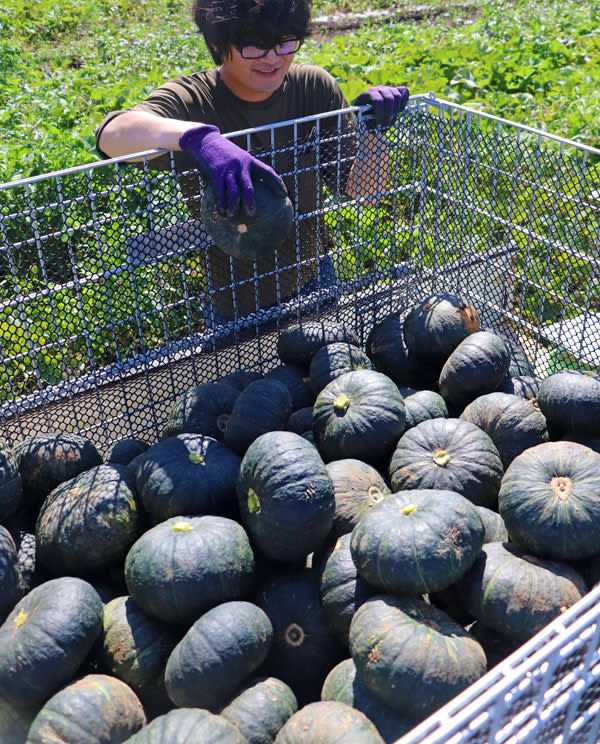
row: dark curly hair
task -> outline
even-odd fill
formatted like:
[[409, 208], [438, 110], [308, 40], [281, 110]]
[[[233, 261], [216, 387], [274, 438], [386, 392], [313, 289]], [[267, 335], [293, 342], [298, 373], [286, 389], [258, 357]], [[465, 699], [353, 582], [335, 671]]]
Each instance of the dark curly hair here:
[[249, 44], [266, 48], [271, 48], [285, 37], [303, 39], [310, 35], [310, 28], [312, 0], [194, 0], [193, 18], [204, 38], [208, 48], [216, 64], [220, 64], [229, 56], [231, 46]]

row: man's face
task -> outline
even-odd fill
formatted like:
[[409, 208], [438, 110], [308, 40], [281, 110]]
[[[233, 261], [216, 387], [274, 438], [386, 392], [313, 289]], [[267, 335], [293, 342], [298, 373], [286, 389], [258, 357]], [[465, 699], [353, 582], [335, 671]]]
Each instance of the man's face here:
[[243, 58], [238, 50], [232, 46], [230, 55], [224, 59], [221, 68], [221, 74], [226, 85], [240, 99], [253, 102], [265, 100], [280, 87], [287, 72], [294, 58], [294, 54], [277, 55], [273, 49], [269, 50], [266, 56], [256, 59], [249, 59]]

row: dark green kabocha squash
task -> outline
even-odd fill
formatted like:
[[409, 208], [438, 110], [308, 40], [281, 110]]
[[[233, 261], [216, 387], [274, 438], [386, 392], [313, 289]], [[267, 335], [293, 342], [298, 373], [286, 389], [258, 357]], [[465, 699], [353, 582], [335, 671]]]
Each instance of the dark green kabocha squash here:
[[479, 621], [469, 623], [469, 630], [479, 642], [485, 651], [489, 670], [502, 661], [508, 656], [518, 650], [521, 644], [518, 640], [509, 638], [485, 626]]
[[177, 397], [170, 410], [165, 428], [162, 434], [162, 440], [183, 433], [190, 433], [201, 434], [222, 441], [229, 417], [240, 391], [233, 387], [222, 382], [207, 382], [188, 389]]
[[372, 694], [393, 709], [410, 716], [427, 716], [483, 675], [486, 670], [486, 657], [481, 645], [461, 626], [440, 610], [420, 599], [387, 595], [377, 595], [361, 605], [355, 614], [350, 629], [350, 649], [359, 677]]
[[322, 605], [325, 611], [329, 623], [342, 643], [347, 647], [348, 643], [348, 634], [352, 618], [357, 608], [373, 594], [373, 590], [358, 574], [350, 549], [351, 533], [339, 536], [335, 543], [326, 553], [322, 562], [321, 583], [320, 588]]
[[42, 703], [60, 687], [71, 679], [92, 648], [102, 629], [102, 601], [92, 586], [84, 580], [74, 577], [62, 577], [47, 581], [35, 588], [18, 602], [0, 628], [0, 697], [15, 706], [26, 707]]
[[235, 725], [244, 736], [248, 744], [271, 744], [279, 731], [285, 723], [298, 709], [297, 700], [291, 688], [282, 681], [274, 677], [259, 677], [248, 680], [224, 709], [221, 710], [220, 715]]
[[286, 428], [287, 430], [305, 437], [310, 433], [312, 436], [312, 421], [313, 405], [301, 408], [295, 411], [290, 414]]
[[453, 405], [456, 409], [461, 409], [480, 395], [496, 391], [506, 376], [510, 362], [510, 352], [501, 336], [487, 331], [479, 331], [469, 336], [457, 346], [444, 363], [439, 378], [439, 391], [446, 401]]
[[286, 194], [275, 194], [264, 182], [260, 175], [253, 175], [253, 186], [255, 208], [251, 216], [238, 209], [233, 216], [223, 215], [219, 207], [219, 197], [211, 181], [207, 182], [201, 203], [200, 214], [205, 228], [216, 244], [224, 253], [245, 261], [250, 261], [272, 253], [280, 246], [291, 229], [293, 221], [293, 209], [291, 201]]
[[21, 474], [23, 487], [23, 501], [29, 508], [38, 508], [49, 493], [58, 485], [97, 465], [102, 464], [102, 457], [91, 441], [79, 435], [63, 433], [49, 433], [32, 436], [17, 444], [13, 451]]
[[326, 467], [333, 484], [335, 500], [335, 512], [332, 530], [332, 538], [351, 532], [361, 515], [382, 501], [390, 491], [382, 475], [372, 466], [360, 460], [349, 458], [330, 462]]
[[595, 374], [574, 370], [562, 370], [547, 377], [541, 381], [538, 389], [537, 402], [546, 419], [551, 438], [558, 439], [567, 434], [573, 434], [600, 437], [600, 377]]
[[237, 485], [238, 504], [242, 522], [262, 552], [268, 557], [277, 561], [292, 562], [302, 559], [323, 545], [332, 527], [335, 506], [333, 485], [324, 463], [314, 446], [301, 436], [291, 432], [275, 431], [260, 436], [251, 444], [242, 460]]
[[361, 517], [351, 535], [351, 553], [359, 574], [369, 585], [386, 592], [413, 595], [426, 594], [447, 588], [462, 576], [473, 564], [480, 552], [484, 537], [483, 523], [474, 505], [463, 496], [450, 490], [416, 489], [390, 494], [376, 507]]
[[403, 331], [404, 316], [398, 313], [393, 313], [374, 325], [367, 338], [366, 345], [366, 352], [377, 370], [391, 378], [397, 385], [414, 385], [423, 381], [427, 366], [422, 364], [414, 355], [409, 354], [404, 342]]
[[36, 525], [36, 549], [38, 563], [51, 575], [67, 575], [88, 576], [96, 574], [122, 562], [131, 546], [143, 530], [143, 519], [136, 497], [133, 475], [127, 466], [112, 464], [103, 464], [93, 467], [56, 487], [45, 500], [40, 510]]
[[318, 395], [313, 408], [313, 432], [318, 449], [326, 462], [334, 460], [351, 458], [361, 460], [371, 464], [378, 464], [386, 461], [404, 430], [405, 424], [405, 409], [404, 400], [392, 380], [381, 373], [371, 370], [359, 370], [343, 374], [328, 384]]
[[21, 595], [20, 588], [20, 574], [18, 564], [18, 556], [16, 547], [13, 539], [8, 529], [0, 525], [0, 623], [2, 623], [10, 612]]
[[270, 379], [262, 379], [251, 383], [239, 394], [227, 423], [224, 440], [225, 444], [242, 456], [253, 441], [261, 435], [267, 432], [285, 429], [290, 414], [292, 410], [292, 400], [288, 389], [280, 380]]
[[327, 673], [344, 655], [344, 651], [329, 623], [320, 598], [320, 580], [318, 571], [306, 568], [302, 569], [289, 568], [273, 572], [262, 581], [258, 588], [256, 602], [270, 618], [274, 631], [273, 643], [263, 669], [264, 673], [277, 677], [291, 687], [300, 705], [318, 699], [321, 687]]
[[511, 540], [521, 548], [541, 557], [559, 560], [579, 559], [600, 553], [600, 454], [580, 444], [566, 441], [544, 443], [528, 449], [512, 461], [502, 480], [498, 506]]
[[333, 701], [317, 701], [303, 707], [290, 718], [279, 732], [275, 740], [275, 744], [349, 744], [384, 744], [384, 740], [380, 736], [374, 724], [360, 711], [344, 703]]
[[405, 430], [415, 426], [423, 421], [434, 418], [448, 418], [448, 410], [443, 397], [434, 391], [428, 390], [419, 390], [404, 397], [406, 418]]
[[376, 727], [379, 733], [387, 744], [392, 744], [419, 723], [420, 719], [395, 711], [375, 697], [362, 682], [356, 672], [356, 667], [353, 660], [349, 658], [342, 661], [332, 669], [325, 680], [321, 692], [321, 699], [325, 701], [330, 700], [344, 703], [353, 707], [365, 714]]
[[484, 543], [493, 542], [505, 542], [509, 540], [508, 532], [504, 521], [499, 513], [483, 506], [475, 506], [483, 523], [485, 532], [484, 535]]
[[226, 445], [207, 435], [184, 433], [153, 444], [144, 455], [136, 470], [136, 487], [146, 511], [155, 523], [180, 515], [230, 514], [235, 504], [235, 485], [240, 466], [241, 458]]
[[21, 505], [22, 499], [22, 479], [20, 474], [17, 460], [11, 451], [7, 446], [0, 446], [0, 520], [3, 524], [6, 519], [15, 514]]
[[360, 345], [358, 337], [350, 327], [339, 322], [328, 320], [306, 322], [287, 328], [281, 332], [277, 342], [277, 353], [282, 362], [298, 366], [308, 371], [312, 356], [322, 347], [335, 342], [349, 343], [358, 347]]
[[534, 377], [534, 368], [527, 354], [520, 343], [516, 340], [504, 334], [500, 333], [498, 334], [503, 339], [510, 353], [510, 362], [507, 376], [512, 377], [526, 376], [527, 377]]
[[162, 623], [146, 615], [131, 596], [119, 596], [105, 603], [103, 611], [103, 628], [100, 651], [98, 655], [103, 669], [126, 683], [137, 693], [143, 695], [151, 691], [163, 674], [168, 657], [182, 635], [168, 624]]
[[518, 396], [500, 392], [492, 392], [478, 397], [467, 405], [459, 417], [476, 425], [488, 434], [494, 443], [500, 455], [504, 469], [508, 467], [515, 457], [525, 450], [548, 440], [548, 433], [545, 419], [533, 403]]
[[469, 422], [453, 418], [445, 419], [439, 418], [424, 421], [409, 430], [400, 438], [389, 464], [390, 485], [393, 491], [420, 488], [432, 488], [452, 490], [466, 497], [475, 504], [494, 508], [503, 472], [502, 463], [497, 449], [489, 436], [478, 427]]
[[247, 740], [235, 726], [223, 717], [211, 713], [207, 710], [196, 708], [180, 708], [169, 712], [156, 718], [122, 744], [248, 744]]
[[584, 581], [579, 573], [565, 563], [540, 559], [525, 553], [510, 543], [493, 542], [484, 544], [482, 551], [472, 567], [455, 587], [455, 594], [468, 612], [484, 626], [501, 633], [505, 636], [520, 641], [527, 640], [580, 599], [588, 591]]
[[146, 723], [146, 717], [141, 703], [131, 688], [117, 678], [103, 674], [88, 674], [62, 688], [45, 703], [32, 722], [27, 739], [27, 744], [80, 744], [84, 741], [88, 744], [111, 744], [124, 741], [142, 728]]
[[149, 446], [146, 441], [136, 438], [127, 438], [116, 441], [104, 454], [104, 462], [108, 464], [112, 464], [129, 465], [134, 458], [139, 456], [147, 450]]
[[248, 369], [241, 369], [225, 375], [217, 381], [228, 385], [240, 391], [242, 390], [255, 380], [262, 379], [262, 374], [256, 370]]
[[591, 437], [583, 435], [572, 434], [568, 434], [563, 437], [563, 441], [572, 441], [587, 447], [600, 454], [600, 437]]
[[192, 623], [203, 612], [220, 603], [249, 596], [254, 584], [254, 557], [246, 532], [240, 524], [228, 518], [217, 516], [197, 516], [193, 517], [175, 517], [160, 523], [144, 533], [130, 549], [125, 562], [125, 578], [128, 590], [143, 612], [156, 619], [174, 623]]
[[346, 372], [362, 369], [375, 369], [370, 359], [360, 348], [352, 344], [343, 342], [336, 342], [325, 346], [318, 350], [311, 359], [309, 370], [309, 378], [310, 386], [315, 396], [330, 382]]
[[265, 659], [273, 639], [273, 628], [269, 619], [263, 610], [253, 603], [245, 601], [231, 601], [220, 604], [203, 614], [193, 624], [170, 654], [165, 670], [165, 685], [169, 697], [177, 707], [195, 707], [218, 711], [225, 705], [243, 682], [258, 669]]
[[24, 708], [12, 706], [0, 697], [0, 741], [4, 744], [26, 744], [27, 736], [29, 728], [39, 709], [39, 705], [32, 707]]
[[534, 376], [521, 376], [505, 377], [497, 391], [515, 395], [528, 400], [536, 401], [539, 382]]
[[479, 331], [480, 321], [476, 308], [466, 299], [456, 294], [445, 292], [427, 297], [413, 306], [405, 317], [403, 325], [404, 340], [409, 352], [419, 358], [430, 360], [436, 363], [442, 363], [467, 336]]
[[287, 364], [280, 364], [266, 373], [265, 379], [273, 379], [282, 382], [287, 388], [291, 396], [292, 410], [295, 411], [313, 405], [315, 396], [309, 383], [309, 379], [304, 369], [295, 365]]

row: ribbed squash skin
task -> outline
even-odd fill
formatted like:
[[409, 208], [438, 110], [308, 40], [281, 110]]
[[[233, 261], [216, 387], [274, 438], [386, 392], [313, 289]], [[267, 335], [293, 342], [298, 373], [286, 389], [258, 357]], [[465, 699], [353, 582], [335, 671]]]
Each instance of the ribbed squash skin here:
[[241, 520], [266, 557], [290, 563], [304, 557], [323, 544], [331, 528], [335, 508], [333, 485], [322, 460], [315, 447], [300, 436], [291, 432], [278, 431], [264, 434], [251, 444], [243, 458], [236, 487]]
[[347, 646], [349, 629], [352, 618], [357, 608], [373, 594], [373, 590], [358, 574], [350, 549], [351, 534], [344, 534], [338, 538], [335, 544], [327, 553], [323, 561], [320, 589], [322, 602], [328, 621], [342, 643]]
[[306, 435], [308, 433], [312, 434], [312, 419], [313, 405], [301, 408], [291, 413], [287, 424], [286, 429], [302, 436]]
[[19, 443], [13, 450], [22, 478], [24, 504], [36, 509], [48, 494], [58, 485], [103, 462], [101, 456], [91, 441], [78, 435], [62, 433], [49, 433], [32, 436]]
[[338, 322], [327, 320], [311, 321], [287, 328], [281, 332], [277, 342], [277, 353], [282, 362], [295, 365], [308, 370], [313, 355], [322, 347], [335, 342], [343, 342], [359, 346], [359, 340], [355, 333], [350, 327]]
[[438, 360], [445, 360], [456, 347], [469, 335], [479, 331], [480, 324], [478, 312], [469, 301], [458, 295], [450, 293], [440, 293], [426, 298], [412, 307], [404, 320], [403, 327], [404, 340], [409, 351], [419, 358]]
[[436, 392], [429, 390], [419, 390], [404, 398], [406, 415], [406, 430], [415, 426], [423, 421], [434, 418], [448, 418], [448, 410], [444, 399]]
[[311, 360], [309, 370], [309, 379], [312, 392], [316, 395], [330, 382], [345, 373], [361, 369], [375, 369], [370, 359], [360, 348], [350, 343], [336, 342], [323, 347], [316, 352]]
[[479, 396], [497, 390], [507, 374], [510, 362], [510, 353], [504, 341], [499, 335], [486, 331], [479, 331], [469, 336], [457, 346], [444, 363], [439, 378], [439, 392], [449, 402], [457, 408], [462, 408]]
[[492, 392], [478, 397], [465, 408], [460, 418], [476, 425], [488, 434], [497, 448], [505, 469], [524, 450], [547, 441], [548, 433], [545, 418], [531, 402], [518, 396], [500, 392]]
[[300, 705], [318, 699], [321, 686], [325, 677], [333, 665], [343, 657], [343, 649], [329, 623], [321, 602], [318, 572], [310, 569], [288, 569], [272, 573], [258, 586], [256, 602], [269, 615], [274, 631], [273, 643], [264, 666], [264, 672], [280, 679], [291, 687]]
[[515, 640], [526, 641], [562, 612], [577, 602], [588, 590], [581, 576], [567, 564], [538, 558], [525, 553], [510, 543], [485, 543], [479, 558], [457, 586], [458, 597], [470, 614], [485, 626]]
[[21, 504], [22, 496], [22, 480], [17, 461], [12, 452], [7, 448], [0, 446], [0, 520], [4, 521], [15, 513]]
[[253, 176], [253, 184], [255, 212], [250, 216], [238, 209], [232, 217], [220, 214], [218, 195], [212, 182], [207, 183], [201, 203], [200, 214], [206, 230], [219, 248], [227, 254], [242, 260], [251, 260], [274, 252], [281, 244], [290, 230], [293, 222], [293, 209], [291, 201], [287, 196], [274, 195], [259, 176]]
[[366, 343], [366, 352], [378, 371], [389, 376], [397, 385], [410, 385], [423, 380], [422, 365], [414, 356], [409, 354], [404, 342], [403, 331], [403, 317], [396, 312], [375, 324], [368, 335]]
[[[428, 715], [483, 675], [486, 670], [486, 658], [480, 644], [457, 623], [440, 610], [418, 599], [388, 595], [377, 595], [363, 604], [357, 611], [352, 621], [350, 632], [350, 650], [359, 676], [370, 692], [393, 709], [408, 715]], [[430, 663], [434, 657], [437, 663]]]
[[417, 489], [390, 494], [382, 503], [361, 517], [351, 535], [351, 554], [360, 576], [370, 585], [386, 592], [415, 595], [439, 591], [453, 584], [472, 566], [481, 549], [484, 537], [484, 527], [475, 506], [463, 496], [452, 491]]
[[235, 485], [241, 458], [227, 446], [211, 437], [192, 433], [185, 433], [153, 444], [146, 452], [136, 470], [136, 487], [146, 511], [154, 522], [160, 522], [178, 515], [230, 514], [235, 502]]
[[280, 381], [273, 379], [261, 379], [249, 384], [240, 394], [235, 403], [227, 423], [224, 439], [225, 444], [242, 456], [253, 441], [263, 434], [267, 432], [285, 429], [289, 416], [292, 410], [292, 400], [288, 388]]
[[482, 506], [475, 506], [483, 523], [485, 532], [484, 537], [484, 543], [493, 542], [507, 542], [509, 538], [505, 523], [499, 513]]
[[20, 596], [20, 574], [18, 566], [18, 559], [17, 550], [13, 539], [9, 531], [0, 524], [0, 623], [4, 621], [7, 616], [11, 611]]
[[128, 465], [132, 460], [140, 455], [148, 449], [149, 445], [143, 440], [136, 438], [126, 438], [116, 441], [104, 454], [104, 462], [110, 464]]
[[219, 711], [245, 679], [255, 672], [265, 659], [273, 639], [273, 627], [266, 613], [256, 605], [245, 601], [232, 601], [223, 603], [211, 609], [196, 620], [169, 656], [165, 670], [165, 686], [170, 699], [179, 707], [194, 707]]
[[427, 420], [410, 429], [401, 437], [391, 458], [389, 466], [389, 477], [392, 491], [420, 488], [432, 488], [452, 490], [466, 497], [475, 504], [490, 507], [495, 506], [503, 472], [503, 468], [499, 453], [489, 436], [478, 427], [469, 422], [454, 418], [445, 419], [440, 418]]
[[313, 408], [313, 432], [317, 446], [326, 462], [333, 460], [350, 458], [362, 460], [369, 463], [378, 463], [386, 460], [405, 428], [405, 410], [404, 401], [396, 386], [387, 376], [372, 370], [357, 370], [342, 375], [328, 384], [318, 395]]
[[102, 603], [99, 596], [89, 583], [74, 577], [62, 577], [45, 582], [37, 587], [19, 601], [0, 628], [0, 696], [13, 705], [22, 707], [40, 704], [71, 678], [88, 654], [102, 629]]
[[343, 703], [332, 701], [311, 702], [292, 716], [280, 731], [275, 740], [275, 744], [349, 744], [385, 744], [374, 725], [362, 712]]
[[500, 333], [498, 335], [503, 339], [510, 353], [510, 363], [507, 375], [511, 377], [523, 376], [534, 377], [534, 369], [525, 351], [519, 342], [504, 334]]
[[130, 549], [125, 562], [125, 578], [128, 590], [143, 611], [155, 619], [177, 623], [191, 623], [203, 612], [222, 602], [245, 597], [251, 591], [254, 581], [254, 556], [246, 533], [242, 526], [228, 518], [216, 516], [175, 517], [159, 524], [144, 533]]
[[247, 744], [247, 740], [234, 725], [221, 716], [213, 714], [206, 710], [195, 708], [180, 708], [169, 712], [156, 718], [143, 728], [125, 741], [124, 744]]
[[103, 622], [102, 643], [99, 655], [103, 668], [129, 685], [135, 692], [143, 693], [156, 685], [156, 680], [162, 677], [167, 660], [176, 643], [180, 640], [180, 634], [171, 627], [147, 616], [130, 596], [119, 596], [105, 603], [103, 611]]
[[37, 559], [43, 568], [52, 575], [67, 575], [90, 576], [122, 562], [131, 546], [144, 528], [144, 519], [138, 504], [132, 472], [127, 466], [112, 464], [103, 464], [94, 467], [59, 485], [49, 494], [40, 510], [36, 525], [36, 547]]
[[528, 400], [535, 400], [537, 396], [537, 392], [539, 387], [539, 382], [534, 376], [518, 376], [506, 377], [498, 389], [498, 392], [502, 392], [515, 395]]
[[569, 433], [594, 437], [600, 436], [600, 376], [585, 372], [573, 370], [562, 370], [547, 377], [541, 381], [538, 390], [537, 401], [540, 409], [546, 418], [551, 438], [557, 438]]
[[171, 407], [162, 437], [164, 439], [183, 433], [190, 433], [201, 434], [222, 441], [228, 417], [239, 394], [239, 390], [222, 382], [207, 382], [191, 388], [180, 394]]
[[560, 441], [546, 443], [530, 448], [515, 458], [503, 477], [499, 495], [499, 511], [506, 525], [511, 540], [523, 549], [541, 557], [559, 560], [579, 559], [600, 553], [600, 455], [587, 447], [573, 442]]
[[337, 536], [351, 532], [361, 515], [382, 501], [390, 491], [384, 479], [376, 469], [370, 465], [359, 460], [349, 458], [330, 462], [326, 466], [334, 487], [335, 505], [335, 512], [332, 530], [332, 536]]
[[295, 411], [302, 408], [313, 405], [315, 396], [311, 388], [309, 379], [304, 369], [296, 365], [282, 364], [268, 371], [264, 378], [277, 380], [286, 386], [291, 396], [292, 410]]
[[298, 709], [296, 697], [289, 686], [275, 677], [252, 678], [242, 688], [225, 708], [219, 714], [235, 725], [244, 736], [249, 744], [271, 744], [279, 731], [285, 723]]
[[321, 699], [344, 703], [364, 713], [376, 727], [379, 733], [387, 744], [392, 744], [416, 725], [420, 719], [400, 713], [390, 708], [374, 696], [361, 681], [357, 674], [354, 662], [351, 658], [342, 661], [332, 669], [325, 680], [321, 692]]
[[113, 677], [102, 674], [89, 674], [64, 687], [47, 701], [33, 720], [27, 739], [27, 744], [83, 744], [112, 744], [125, 741], [145, 725], [146, 719], [142, 705], [133, 691], [123, 682]]

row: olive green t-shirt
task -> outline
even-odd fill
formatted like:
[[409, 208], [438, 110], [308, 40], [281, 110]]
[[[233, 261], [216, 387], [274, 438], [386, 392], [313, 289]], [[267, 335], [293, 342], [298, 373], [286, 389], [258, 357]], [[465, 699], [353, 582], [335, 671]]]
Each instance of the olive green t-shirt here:
[[[235, 142], [272, 166], [284, 180], [297, 217], [294, 226], [278, 251], [258, 258], [256, 273], [253, 260], [232, 259], [214, 246], [208, 247], [204, 263], [214, 309], [231, 318], [234, 314], [234, 300], [230, 285], [235, 284], [236, 314], [242, 316], [295, 294], [300, 286], [316, 276], [318, 257], [326, 252], [329, 239], [322, 220], [313, 214], [322, 204], [322, 187], [325, 183], [333, 192], [342, 193], [355, 151], [354, 118], [346, 114], [271, 128], [251, 135], [250, 143], [246, 135], [235, 137]], [[223, 134], [340, 110], [349, 106], [336, 80], [322, 68], [312, 65], [292, 64], [280, 88], [263, 102], [247, 102], [236, 97], [224, 83], [216, 68], [180, 77], [161, 86], [133, 108], [161, 116], [216, 125]], [[203, 187], [192, 160], [184, 152], [175, 152], [175, 160], [179, 183], [191, 217], [198, 217]], [[170, 156], [164, 155], [147, 162], [150, 168], [170, 168]], [[114, 111], [107, 115], [96, 132], [97, 143], [106, 124], [123, 111]]]

